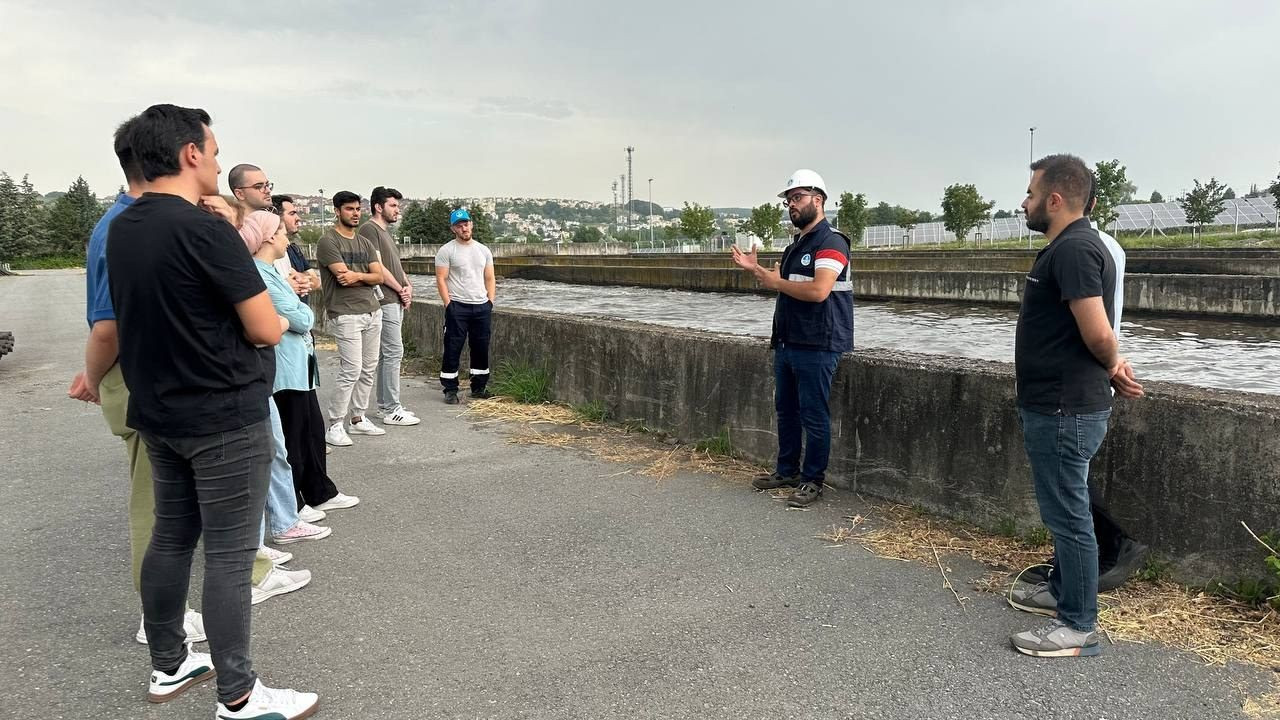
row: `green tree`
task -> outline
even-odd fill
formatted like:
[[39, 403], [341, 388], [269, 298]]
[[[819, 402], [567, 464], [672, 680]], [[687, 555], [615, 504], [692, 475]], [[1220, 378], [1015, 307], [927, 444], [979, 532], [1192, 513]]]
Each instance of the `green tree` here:
[[604, 240], [604, 235], [599, 228], [589, 225], [579, 225], [574, 231], [571, 240], [574, 243], [597, 243]]
[[846, 191], [840, 195], [837, 217], [838, 228], [849, 238], [851, 243], [855, 245], [860, 243], [869, 219], [868, 203], [865, 195], [861, 193], [855, 195]]
[[90, 236], [94, 226], [104, 213], [103, 208], [91, 191], [87, 183], [82, 177], [78, 177], [69, 188], [67, 192], [55, 200], [48, 214], [48, 239], [45, 252], [52, 254], [84, 256]]
[[1275, 206], [1277, 209], [1278, 214], [1280, 214], [1280, 175], [1278, 175], [1276, 181], [1269, 186], [1268, 191], [1273, 197]]
[[46, 220], [47, 212], [43, 198], [33, 187], [28, 176], [24, 176], [21, 183], [15, 183], [6, 173], [0, 172], [0, 259], [10, 259], [24, 256], [46, 254], [48, 229]]
[[420, 243], [425, 242], [429, 234], [427, 217], [425, 208], [419, 203], [415, 201], [410, 203], [403, 213], [396, 229], [398, 238], [402, 242], [411, 242]]
[[1014, 213], [1010, 211], [1006, 210], [997, 210], [993, 216], [994, 219], [1006, 219], [1014, 217]]
[[1227, 187], [1225, 190], [1223, 195], [1224, 199], [1232, 200], [1236, 198], [1236, 193], [1231, 187]]
[[750, 217], [742, 226], [745, 231], [761, 239], [764, 245], [768, 246], [772, 245], [772, 238], [779, 236], [782, 219], [782, 209], [775, 203], [766, 203], [752, 209]]
[[1117, 217], [1116, 206], [1132, 201], [1137, 188], [1127, 180], [1126, 169], [1117, 159], [1096, 162], [1094, 173], [1097, 183], [1097, 203], [1091, 216], [1098, 224], [1099, 228], [1107, 228]]
[[972, 184], [953, 184], [945, 189], [942, 203], [944, 227], [955, 234], [958, 242], [963, 243], [968, 233], [990, 217], [990, 211], [995, 201], [985, 201]]
[[1198, 231], [1202, 233], [1205, 226], [1213, 223], [1214, 219], [1225, 210], [1225, 193], [1228, 188], [1211, 177], [1210, 182], [1202, 184], [1198, 179], [1194, 179], [1194, 188], [1181, 196], [1176, 200], [1184, 212], [1187, 222], [1197, 226]]
[[696, 242], [705, 241], [715, 233], [715, 217], [713, 211], [708, 207], [685, 202], [683, 210], [680, 215], [680, 232], [687, 238]]
[[318, 244], [319, 240], [323, 233], [323, 228], [313, 226], [300, 228], [298, 235], [298, 240], [301, 244], [308, 245], [313, 245]]
[[449, 223], [449, 218], [453, 208], [449, 203], [441, 199], [433, 199], [428, 202], [425, 212], [425, 233], [422, 241], [429, 244], [445, 244], [454, 238]]
[[1157, 190], [1153, 190], [1150, 196], [1149, 201], [1151, 203], [1163, 203], [1164, 199], [1161, 193]]
[[896, 223], [896, 213], [894, 207], [882, 201], [869, 211], [868, 220], [868, 225], [891, 225]]

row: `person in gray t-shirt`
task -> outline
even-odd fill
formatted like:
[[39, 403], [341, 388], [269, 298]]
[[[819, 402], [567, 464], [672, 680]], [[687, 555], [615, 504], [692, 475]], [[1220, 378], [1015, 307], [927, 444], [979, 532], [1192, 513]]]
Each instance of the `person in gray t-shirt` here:
[[445, 325], [444, 348], [440, 377], [446, 404], [458, 404], [458, 377], [461, 352], [464, 344], [469, 340], [470, 358], [471, 398], [490, 398], [486, 388], [490, 375], [489, 348], [492, 310], [496, 287], [492, 255], [484, 245], [472, 239], [473, 224], [469, 213], [464, 207], [453, 211], [450, 217], [451, 228], [455, 238], [438, 251], [434, 260], [437, 288], [445, 306]]

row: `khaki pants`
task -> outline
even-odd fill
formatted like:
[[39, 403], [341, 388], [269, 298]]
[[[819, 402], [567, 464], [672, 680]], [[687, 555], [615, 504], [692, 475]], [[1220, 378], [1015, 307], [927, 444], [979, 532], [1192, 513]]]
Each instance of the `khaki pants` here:
[[[154, 522], [154, 494], [151, 463], [141, 438], [126, 422], [129, 394], [118, 363], [106, 373], [99, 387], [102, 412], [110, 431], [124, 441], [129, 462], [131, 481], [129, 501], [129, 524], [133, 581], [135, 590], [139, 590], [142, 561], [150, 541]], [[260, 582], [271, 568], [270, 560], [259, 554], [255, 561], [252, 580], [255, 584]]]

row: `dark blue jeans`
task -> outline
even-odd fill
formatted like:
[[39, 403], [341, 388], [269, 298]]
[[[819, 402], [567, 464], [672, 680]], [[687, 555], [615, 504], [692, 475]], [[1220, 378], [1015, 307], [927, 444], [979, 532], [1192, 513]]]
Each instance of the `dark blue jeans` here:
[[[779, 475], [793, 475], [799, 472], [803, 481], [821, 484], [824, 480], [829, 458], [831, 441], [829, 399], [832, 382], [841, 354], [837, 352], [803, 349], [780, 346], [774, 351], [775, 399], [779, 445], [776, 470]], [[802, 433], [804, 440], [804, 458], [801, 467]]]
[[440, 375], [442, 387], [445, 393], [457, 392], [459, 385], [458, 379], [460, 359], [464, 345], [469, 344], [470, 356], [470, 388], [473, 393], [483, 392], [490, 378], [489, 353], [491, 330], [492, 304], [488, 302], [477, 304], [470, 304], [454, 301], [445, 307], [444, 350]]
[[1074, 415], [1050, 415], [1019, 408], [1025, 447], [1032, 470], [1034, 485], [1042, 521], [1053, 535], [1058, 571], [1051, 576], [1051, 589], [1057, 601], [1059, 619], [1079, 631], [1093, 631], [1097, 618], [1098, 548], [1091, 511], [1088, 483], [1089, 463], [1100, 447], [1106, 434], [1111, 410]]
[[202, 598], [204, 617], [212, 659], [217, 673], [218, 697], [221, 702], [232, 702], [252, 689], [256, 679], [250, 660], [251, 576], [259, 538], [273, 452], [272, 425], [266, 420], [240, 429], [197, 437], [164, 437], [142, 432], [152, 466], [155, 497], [155, 525], [141, 568], [141, 592], [145, 628], [154, 669], [172, 672], [186, 656], [183, 627], [193, 554], [203, 534], [205, 575]]

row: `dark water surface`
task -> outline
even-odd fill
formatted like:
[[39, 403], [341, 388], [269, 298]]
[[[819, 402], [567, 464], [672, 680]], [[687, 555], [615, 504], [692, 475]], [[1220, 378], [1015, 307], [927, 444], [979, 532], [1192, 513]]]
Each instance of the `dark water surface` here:
[[[1122, 353], [1131, 360], [1142, 379], [1173, 381], [1200, 386], [1280, 395], [1280, 328], [1276, 324], [1144, 315], [1122, 317]], [[500, 279], [498, 287], [499, 304], [509, 307], [624, 319], [633, 321], [743, 335], [768, 337], [774, 300], [760, 295], [709, 293], [627, 287], [576, 285], [530, 280]], [[941, 303], [855, 301], [855, 345], [860, 348], [875, 347], [916, 352], [1012, 362], [1017, 309], [1008, 307]], [[428, 296], [434, 295], [434, 279], [416, 276], [413, 281]]]

